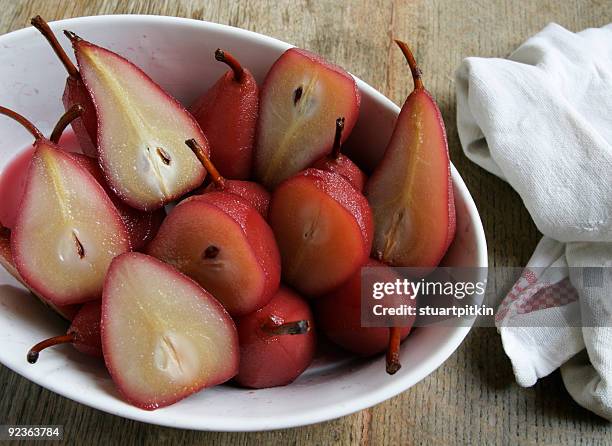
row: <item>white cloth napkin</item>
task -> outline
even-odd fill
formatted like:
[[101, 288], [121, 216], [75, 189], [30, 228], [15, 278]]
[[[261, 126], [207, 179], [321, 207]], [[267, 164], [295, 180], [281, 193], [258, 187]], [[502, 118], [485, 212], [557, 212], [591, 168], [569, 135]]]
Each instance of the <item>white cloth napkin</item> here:
[[512, 363], [517, 382], [523, 386], [530, 386], [559, 367], [567, 390], [579, 404], [612, 421], [612, 281], [604, 279], [604, 286], [590, 287], [575, 267], [612, 267], [612, 25], [573, 33], [556, 24], [550, 24], [522, 45], [506, 59], [486, 58], [466, 58], [456, 73], [458, 133], [466, 156], [490, 172], [504, 179], [518, 192], [540, 231], [544, 234], [521, 278], [501, 304], [496, 317], [504, 348]]

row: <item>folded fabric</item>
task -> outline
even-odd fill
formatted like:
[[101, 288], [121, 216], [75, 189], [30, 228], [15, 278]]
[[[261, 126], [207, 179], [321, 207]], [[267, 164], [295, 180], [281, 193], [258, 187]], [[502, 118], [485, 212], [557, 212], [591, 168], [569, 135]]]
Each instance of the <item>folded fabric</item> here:
[[[458, 132], [464, 152], [468, 158], [509, 183], [519, 194], [538, 228], [544, 235], [520, 279], [503, 301], [495, 318], [505, 350], [512, 362], [517, 382], [523, 386], [530, 386], [563, 364], [561, 372], [567, 389], [578, 403], [612, 421], [612, 281], [605, 279], [599, 287], [590, 286], [577, 271], [584, 267], [612, 267], [612, 25], [573, 33], [554, 23], [528, 40], [506, 59], [466, 58], [456, 73]], [[575, 355], [586, 347], [586, 354]]]

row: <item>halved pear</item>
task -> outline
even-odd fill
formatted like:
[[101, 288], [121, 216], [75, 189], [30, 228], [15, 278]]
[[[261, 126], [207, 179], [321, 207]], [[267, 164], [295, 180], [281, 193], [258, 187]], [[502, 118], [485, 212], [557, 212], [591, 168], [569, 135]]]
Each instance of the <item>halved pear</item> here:
[[107, 194], [94, 178], [69, 155], [48, 140], [38, 138], [34, 145], [35, 151], [30, 164], [25, 191], [11, 236], [11, 250], [16, 268], [29, 287], [56, 305], [74, 304], [96, 299], [100, 297], [106, 272], [113, 257], [130, 250], [127, 232], [119, 214]]
[[273, 192], [269, 212], [269, 223], [274, 233], [282, 259], [282, 280], [307, 297], [318, 296], [329, 292], [344, 282], [367, 261], [371, 249], [373, 228], [370, 208], [364, 196], [354, 188], [345, 178], [333, 172], [310, 168], [285, 181]]
[[147, 253], [172, 265], [212, 293], [224, 306], [233, 317], [246, 315], [264, 306], [273, 296], [279, 287], [281, 263], [273, 232], [259, 212], [245, 200], [231, 193], [221, 192], [208, 192], [201, 195], [189, 197], [178, 204], [163, 222], [156, 236], [147, 247]]
[[341, 68], [328, 62], [319, 56], [302, 49], [293, 48], [288, 50], [276, 61], [267, 74], [261, 92], [254, 167], [256, 179], [270, 189], [274, 188], [277, 184], [309, 166], [316, 160], [331, 151], [335, 134], [334, 129], [328, 124], [340, 116], [346, 117], [342, 141], [348, 137], [358, 117], [360, 100], [360, 94], [353, 77]]
[[10, 246], [10, 230], [4, 227], [0, 227], [0, 263], [5, 269], [11, 275], [25, 287], [43, 303], [65, 319], [72, 320], [82, 306], [77, 304], [73, 305], [57, 306], [53, 304], [30, 288], [29, 286], [21, 276], [17, 270], [14, 264]]
[[102, 344], [105, 361], [111, 375], [120, 392], [128, 402], [140, 408], [151, 410], [172, 404], [203, 388], [219, 384], [233, 377], [238, 372], [239, 358], [238, 337], [234, 323], [222, 306], [206, 291], [193, 281], [170, 266], [152, 257], [137, 253], [129, 253], [117, 257], [110, 267], [105, 284], [102, 302]]
[[194, 189], [202, 183], [206, 173], [196, 157], [183, 141], [194, 138], [209, 153], [208, 142], [195, 120], [176, 99], [169, 95], [139, 68], [119, 55], [81, 39], [72, 33], [67, 33], [72, 41], [82, 79], [94, 102], [98, 119], [98, 142], [99, 161], [110, 185], [117, 195], [133, 207], [142, 210], [156, 209]]
[[405, 101], [383, 158], [365, 186], [365, 194], [372, 208], [375, 226], [373, 245], [374, 256], [388, 264], [405, 267], [435, 267], [441, 260], [453, 239], [455, 231], [455, 210], [446, 135], [441, 113], [435, 101], [423, 85], [420, 71], [407, 45], [399, 40], [398, 44], [408, 60], [414, 80], [414, 90]]

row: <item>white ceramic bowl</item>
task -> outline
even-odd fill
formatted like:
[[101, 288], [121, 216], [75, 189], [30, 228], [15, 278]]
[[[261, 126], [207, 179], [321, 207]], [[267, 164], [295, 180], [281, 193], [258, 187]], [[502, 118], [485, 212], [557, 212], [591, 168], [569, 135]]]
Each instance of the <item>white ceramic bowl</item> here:
[[[319, 359], [305, 374], [289, 386], [255, 391], [223, 386], [205, 390], [172, 406], [151, 412], [132, 407], [121, 400], [101, 363], [81, 355], [68, 346], [48, 349], [36, 365], [27, 364], [25, 355], [28, 348], [41, 339], [62, 333], [66, 325], [41, 305], [5, 272], [0, 271], [0, 361], [16, 372], [50, 390], [79, 402], [113, 414], [150, 423], [190, 429], [226, 431], [252, 431], [291, 427], [329, 420], [375, 405], [408, 389], [440, 366], [458, 347], [469, 331], [469, 327], [417, 328], [401, 346], [402, 369], [394, 376], [386, 375], [383, 357], [365, 360], [333, 355]], [[167, 17], [125, 15], [76, 18], [51, 23], [63, 45], [69, 50], [69, 42], [58, 32], [68, 28], [85, 38], [117, 52], [133, 61], [176, 97], [187, 104], [211, 85], [226, 68], [213, 60], [212, 54], [218, 46], [229, 50], [261, 81], [273, 61], [291, 45], [269, 37], [239, 29], [195, 20]], [[14, 109], [30, 119], [46, 134], [63, 110], [60, 100], [66, 74], [44, 39], [32, 27], [0, 36], [0, 104]], [[357, 80], [363, 97], [360, 118], [348, 145], [359, 160], [371, 165], [380, 159], [400, 108], [364, 82]], [[457, 210], [457, 236], [445, 260], [446, 265], [487, 267], [486, 241], [478, 213], [463, 180], [453, 166], [452, 172]], [[29, 134], [8, 119], [0, 118], [0, 171], [20, 149], [32, 142]]]

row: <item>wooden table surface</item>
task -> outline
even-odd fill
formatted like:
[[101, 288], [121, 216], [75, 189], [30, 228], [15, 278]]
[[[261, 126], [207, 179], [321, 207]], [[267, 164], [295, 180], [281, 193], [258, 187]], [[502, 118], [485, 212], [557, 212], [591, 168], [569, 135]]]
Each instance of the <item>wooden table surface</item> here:
[[[344, 67], [401, 105], [412, 84], [400, 53], [391, 42], [392, 36], [410, 41], [425, 75], [426, 85], [439, 102], [447, 128], [452, 160], [465, 180], [480, 211], [488, 241], [490, 266], [522, 266], [527, 260], [540, 236], [518, 196], [504, 183], [471, 163], [461, 153], [456, 129], [453, 72], [465, 56], [503, 57], [552, 20], [573, 31], [600, 26], [612, 21], [612, 2], [608, 0], [525, 1], [449, 0], [444, 1], [328, 0], [186, 0], [182, 1], [68, 0], [1, 0], [0, 34], [27, 26], [32, 15], [40, 14], [48, 20], [102, 14], [153, 14], [195, 18], [235, 26], [270, 35], [321, 54]], [[434, 373], [404, 393], [380, 405], [334, 421], [296, 429], [250, 434], [235, 434], [185, 431], [148, 425], [109, 415], [76, 403], [45, 390], [5, 368], [0, 368], [0, 424], [64, 424], [67, 441], [90, 444], [313, 444], [561, 444], [604, 444], [612, 442], [611, 425], [575, 404], [565, 390], [557, 372], [527, 390], [517, 386], [495, 328], [474, 329], [456, 353]]]

